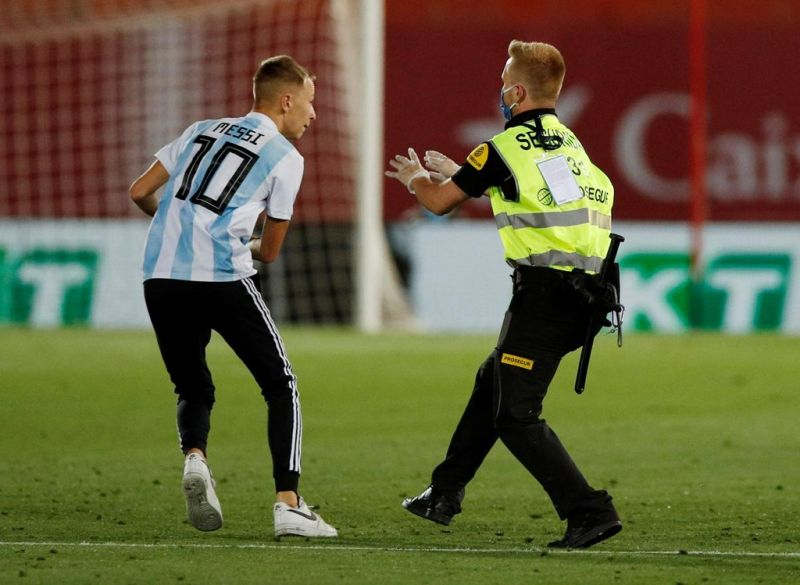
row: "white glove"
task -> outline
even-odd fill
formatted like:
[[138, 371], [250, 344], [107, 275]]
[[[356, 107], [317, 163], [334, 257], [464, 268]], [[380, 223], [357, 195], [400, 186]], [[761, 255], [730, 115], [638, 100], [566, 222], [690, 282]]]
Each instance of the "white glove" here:
[[409, 158], [402, 155], [396, 155], [393, 160], [389, 160], [389, 165], [393, 167], [396, 171], [386, 171], [385, 175], [389, 177], [394, 178], [404, 184], [410, 193], [414, 194], [414, 190], [411, 186], [412, 181], [417, 178], [422, 177], [430, 178], [430, 174], [427, 170], [423, 168], [416, 153], [413, 148], [408, 148]]
[[437, 151], [431, 150], [425, 152], [424, 160], [426, 167], [431, 171], [430, 177], [435, 180], [441, 182], [453, 176], [459, 170], [460, 166], [447, 156]]

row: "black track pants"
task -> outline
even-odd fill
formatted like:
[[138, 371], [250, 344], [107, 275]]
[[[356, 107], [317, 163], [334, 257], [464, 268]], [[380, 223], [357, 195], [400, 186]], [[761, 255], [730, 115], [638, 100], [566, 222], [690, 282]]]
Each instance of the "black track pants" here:
[[206, 452], [211, 412], [215, 399], [215, 389], [204, 352], [213, 330], [221, 335], [254, 376], [268, 405], [268, 442], [272, 457], [276, 491], [297, 490], [300, 468], [302, 420], [296, 381], [281, 338], [257, 287], [255, 276], [239, 281], [219, 283], [156, 279], [147, 280], [144, 285], [146, 305], [155, 331], [162, 357], [178, 398], [177, 418], [182, 451], [197, 447]]

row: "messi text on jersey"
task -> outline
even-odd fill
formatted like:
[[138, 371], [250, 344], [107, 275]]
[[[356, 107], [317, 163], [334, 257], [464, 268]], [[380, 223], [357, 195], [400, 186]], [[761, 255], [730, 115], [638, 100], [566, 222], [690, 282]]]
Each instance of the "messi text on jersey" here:
[[213, 133], [224, 135], [243, 140], [255, 145], [258, 145], [259, 141], [264, 135], [264, 134], [256, 132], [252, 129], [234, 124], [230, 124], [226, 122], [221, 122], [212, 129]]

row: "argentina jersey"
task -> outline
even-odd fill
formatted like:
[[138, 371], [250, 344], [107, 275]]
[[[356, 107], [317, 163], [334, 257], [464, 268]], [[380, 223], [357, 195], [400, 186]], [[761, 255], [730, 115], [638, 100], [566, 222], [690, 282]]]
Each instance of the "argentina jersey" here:
[[273, 121], [264, 114], [253, 112], [244, 117], [201, 121], [190, 126], [178, 139], [162, 148], [155, 155], [170, 174], [146, 238], [143, 266], [144, 280], [155, 278], [218, 282], [239, 280], [255, 274], [251, 253], [247, 246], [260, 212], [265, 211], [271, 218], [287, 220], [292, 217], [294, 203], [303, 176], [303, 158], [289, 141], [279, 133]]

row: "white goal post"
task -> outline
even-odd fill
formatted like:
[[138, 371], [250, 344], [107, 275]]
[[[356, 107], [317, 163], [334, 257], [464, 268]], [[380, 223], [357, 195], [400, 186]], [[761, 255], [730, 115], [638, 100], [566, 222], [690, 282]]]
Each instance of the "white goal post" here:
[[[351, 57], [345, 56], [343, 62], [355, 65], [349, 69], [350, 81], [347, 85], [350, 91], [348, 112], [354, 113], [352, 135], [356, 140], [356, 199], [357, 203], [354, 268], [355, 276], [355, 325], [364, 332], [376, 332], [387, 326], [415, 327], [415, 322], [392, 259], [385, 234], [383, 218], [384, 177], [383, 172], [386, 163], [384, 149], [385, 9], [383, 0], [333, 0], [341, 28], [338, 36]], [[356, 42], [346, 42], [353, 39], [353, 32], [357, 33]], [[354, 22], [358, 23], [357, 31], [351, 30]]]

